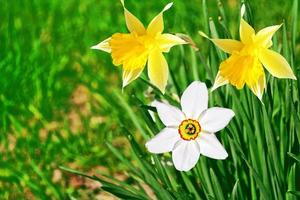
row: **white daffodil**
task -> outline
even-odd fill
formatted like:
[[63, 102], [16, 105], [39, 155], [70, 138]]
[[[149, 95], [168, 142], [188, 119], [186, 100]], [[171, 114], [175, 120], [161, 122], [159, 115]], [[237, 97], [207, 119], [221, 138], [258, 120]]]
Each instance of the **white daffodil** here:
[[234, 116], [234, 112], [230, 109], [216, 107], [208, 108], [208, 91], [206, 85], [198, 81], [195, 81], [185, 90], [181, 98], [181, 110], [171, 105], [155, 101], [151, 104], [156, 107], [159, 117], [166, 127], [159, 133], [149, 141], [146, 144], [147, 149], [152, 153], [160, 154], [161, 153], [172, 152], [172, 158], [175, 168], [180, 171], [188, 171], [195, 166], [201, 154], [214, 159], [225, 159], [228, 155], [226, 151], [215, 135], [214, 133], [219, 131], [227, 125]]

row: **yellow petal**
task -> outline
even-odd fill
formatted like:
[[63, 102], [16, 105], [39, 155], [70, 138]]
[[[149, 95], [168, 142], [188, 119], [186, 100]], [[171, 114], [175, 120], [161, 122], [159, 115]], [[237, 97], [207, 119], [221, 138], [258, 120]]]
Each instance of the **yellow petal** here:
[[230, 39], [213, 39], [209, 38], [206, 34], [200, 31], [199, 30], [199, 34], [204, 37], [210, 40], [211, 41], [218, 47], [225, 52], [231, 54], [235, 51], [240, 51], [243, 47], [244, 46], [242, 42], [236, 40]]
[[108, 53], [111, 53], [111, 49], [109, 43], [111, 39], [112, 38], [108, 38], [98, 44], [94, 46], [91, 47], [91, 49], [95, 49], [104, 51]]
[[145, 28], [138, 18], [137, 18], [130, 12], [126, 9], [124, 2], [124, 0], [120, 0], [122, 4], [124, 9], [124, 13], [127, 27], [130, 32], [133, 33], [135, 32], [136, 33], [140, 35], [144, 34], [146, 30], [145, 29]]
[[253, 28], [242, 18], [241, 17], [240, 26], [240, 37], [241, 41], [245, 44], [252, 42], [254, 35], [255, 37], [255, 32]]
[[273, 25], [275, 26], [270, 26], [263, 29], [258, 32], [255, 37], [255, 42], [260, 43], [263, 45], [261, 46], [268, 48], [272, 46], [272, 38], [275, 33], [282, 25]]
[[164, 52], [169, 52], [169, 51], [173, 46], [183, 44], [187, 44], [187, 42], [186, 42], [179, 37], [175, 35], [169, 34], [163, 34], [159, 36], [158, 39], [157, 39], [160, 46], [161, 51]]
[[151, 83], [152, 83], [161, 90], [162, 94], [163, 93], [165, 92], [165, 88], [167, 84], [168, 76], [168, 65], [162, 53], [163, 52], [156, 51], [152, 51], [149, 56], [148, 63], [148, 75], [150, 79]]
[[235, 51], [239, 51], [243, 48], [243, 44], [239, 41], [230, 39], [211, 39], [212, 42], [222, 50], [227, 53], [231, 54]]
[[211, 90], [211, 92], [215, 90], [220, 87], [229, 83], [229, 81], [223, 77], [220, 73], [221, 72], [218, 72], [216, 77], [215, 80], [214, 84]]
[[245, 55], [238, 53], [234, 53], [226, 60], [221, 63], [220, 68], [220, 75], [230, 82], [230, 84], [234, 85], [238, 89], [242, 89], [245, 83], [250, 86], [254, 85], [258, 80], [260, 76], [264, 73], [262, 65], [256, 57], [249, 55]]
[[123, 88], [127, 86], [127, 85], [133, 81], [138, 78], [143, 71], [144, 68], [139, 68], [135, 69], [130, 69], [128, 70], [124, 69], [123, 72], [123, 86], [122, 86]]
[[125, 34], [115, 33], [111, 38], [110, 42], [109, 42], [111, 49], [111, 55], [113, 60], [113, 64], [117, 66], [122, 65], [124, 69], [135, 69], [144, 67], [146, 63], [148, 55], [148, 51], [149, 50], [145, 49], [144, 45], [140, 43], [136, 34]]
[[265, 47], [268, 48], [270, 48], [273, 44], [272, 40], [270, 40], [266, 45]]
[[248, 69], [245, 78], [245, 80], [248, 86], [251, 87], [257, 83], [260, 77], [264, 74], [264, 70], [262, 65], [257, 57], [251, 57], [249, 63]]
[[262, 100], [263, 93], [266, 87], [266, 83], [265, 74], [263, 73], [258, 80], [253, 86], [249, 86], [249, 87], [254, 94], [261, 100]]
[[230, 84], [231, 84], [238, 88], [236, 89], [241, 89], [243, 88], [246, 81], [245, 80], [245, 75], [247, 71], [247, 64], [248, 62], [246, 57], [240, 56], [237, 54], [232, 54], [231, 56], [220, 64], [220, 68], [219, 71], [221, 76], [225, 78], [224, 79], [228, 80]]
[[296, 80], [296, 78], [289, 64], [283, 56], [276, 52], [268, 49], [262, 49], [260, 54], [259, 57], [259, 58], [261, 62], [268, 71], [274, 76], [278, 78], [288, 78]]
[[164, 7], [164, 8], [150, 23], [147, 29], [147, 33], [151, 35], [155, 35], [159, 33], [162, 33], [164, 28], [163, 16], [163, 12], [164, 12], [171, 8], [173, 4], [174, 3], [170, 3], [168, 4]]

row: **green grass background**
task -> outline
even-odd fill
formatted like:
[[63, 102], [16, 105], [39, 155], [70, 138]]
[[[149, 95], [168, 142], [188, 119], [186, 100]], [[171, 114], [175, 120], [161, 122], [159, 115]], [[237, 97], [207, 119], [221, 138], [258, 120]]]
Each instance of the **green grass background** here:
[[[224, 161], [216, 161], [201, 157], [197, 167], [187, 174], [174, 171], [173, 167], [162, 167], [160, 160], [170, 161], [170, 155], [152, 156], [145, 151], [144, 142], [163, 127], [156, 124], [149, 117], [146, 105], [154, 99], [166, 99], [176, 104], [176, 95], [180, 95], [187, 85], [194, 80], [205, 81], [210, 88], [212, 84], [219, 64], [227, 56], [197, 34], [201, 30], [213, 36], [238, 38], [240, 0], [219, 1], [209, 0], [174, 1], [174, 7], [165, 13], [165, 33], [183, 33], [191, 36], [200, 50], [196, 52], [190, 46], [174, 47], [167, 56], [171, 74], [166, 96], [148, 86], [146, 75], [131, 84], [121, 93], [121, 68], [113, 66], [109, 54], [89, 49], [94, 45], [116, 32], [127, 32], [124, 20], [122, 6], [118, 0], [70, 0], [66, 1], [54, 0], [0, 0], [0, 199], [94, 199], [105, 190], [125, 199], [146, 199], [153, 194], [159, 199], [292, 199], [299, 198], [299, 175], [300, 107], [299, 103], [300, 79], [300, 57], [299, 33], [300, 25], [298, 0], [288, 0], [283, 3], [281, 0], [248, 0], [246, 18], [258, 30], [264, 27], [284, 22], [284, 26], [275, 35], [273, 48], [286, 57], [298, 79], [297, 81], [275, 79], [267, 74], [268, 87], [263, 99], [264, 105], [246, 88], [238, 91], [229, 86], [223, 87], [210, 95], [210, 106], [223, 106], [233, 108], [236, 113], [236, 117], [227, 128], [218, 135], [229, 152], [229, 158]], [[164, 0], [154, 0], [148, 1], [126, 0], [127, 8], [146, 24], [170, 1]], [[81, 171], [90, 175], [108, 174], [112, 177], [101, 179], [104, 189], [98, 189], [97, 184], [79, 176], [61, 169], [60, 166]], [[115, 178], [125, 180], [112, 185], [104, 180]], [[155, 168], [150, 164], [154, 158]], [[152, 189], [145, 190], [145, 185]], [[136, 140], [132, 140], [132, 133]]]

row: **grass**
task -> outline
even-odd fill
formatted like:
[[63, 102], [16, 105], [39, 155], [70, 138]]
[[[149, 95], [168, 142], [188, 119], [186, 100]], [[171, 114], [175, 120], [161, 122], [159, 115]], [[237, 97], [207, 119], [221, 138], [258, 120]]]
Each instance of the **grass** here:
[[[167, 55], [171, 76], [166, 95], [162, 95], [149, 85], [146, 75], [128, 86], [122, 94], [120, 69], [112, 66], [110, 55], [88, 49], [93, 45], [116, 32], [126, 32], [120, 1], [108, 1], [92, 0], [82, 1], [34, 0], [16, 1], [2, 0], [0, 8], [0, 195], [1, 199], [93, 199], [100, 195], [107, 195], [106, 191], [124, 199], [146, 199], [154, 195], [160, 199], [298, 199], [300, 189], [299, 180], [300, 102], [299, 32], [300, 22], [298, 16], [300, 7], [297, 0], [284, 4], [278, 0], [271, 4], [267, 1], [254, 0], [246, 2], [247, 7], [246, 18], [257, 30], [269, 25], [284, 23], [283, 27], [275, 35], [272, 48], [283, 55], [291, 65], [298, 79], [297, 81], [275, 79], [267, 73], [267, 90], [263, 98], [264, 105], [246, 88], [239, 91], [230, 86], [223, 87], [210, 94], [210, 105], [233, 108], [237, 115], [227, 128], [218, 135], [230, 155], [226, 161], [217, 161], [201, 157], [196, 167], [188, 173], [176, 172], [173, 167], [162, 165], [170, 160], [170, 154], [157, 156], [147, 153], [144, 147], [145, 141], [158, 132], [163, 126], [159, 123], [154, 123], [148, 112], [150, 108], [146, 105], [154, 99], [165, 99], [177, 105], [177, 98], [192, 80], [202, 80], [210, 87], [214, 80], [219, 64], [227, 56], [197, 34], [201, 30], [213, 36], [238, 38], [239, 10], [241, 2], [236, 0], [220, 1], [193, 0], [188, 3], [178, 0], [174, 1], [174, 7], [165, 14], [165, 32], [188, 34], [196, 42], [199, 52], [188, 46], [176, 47]], [[146, 24], [169, 0], [143, 2], [126, 0], [127, 8], [134, 13]], [[97, 180], [103, 185], [100, 189]]]

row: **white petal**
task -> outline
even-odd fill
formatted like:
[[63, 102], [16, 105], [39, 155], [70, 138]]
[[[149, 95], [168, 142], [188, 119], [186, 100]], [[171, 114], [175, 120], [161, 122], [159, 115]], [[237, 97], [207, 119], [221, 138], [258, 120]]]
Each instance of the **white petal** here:
[[200, 149], [200, 153], [204, 155], [205, 156], [215, 159], [225, 159], [229, 156], [228, 155], [226, 151], [215, 135], [216, 134], [211, 133], [207, 133], [201, 132], [199, 137], [195, 140], [198, 142]]
[[[155, 122], [155, 115], [153, 111], [152, 110], [148, 110], [148, 112], [154, 122]], [[150, 104], [151, 107], [153, 102]]]
[[177, 127], [185, 118], [183, 113], [177, 108], [171, 105], [165, 103], [157, 102], [159, 101], [154, 101], [152, 104], [152, 106], [156, 107], [159, 117], [165, 126], [175, 126]]
[[234, 116], [236, 114], [230, 109], [218, 107], [213, 107], [204, 111], [201, 115], [199, 120], [201, 128], [203, 131], [213, 133], [217, 132], [226, 127], [227, 125]]
[[145, 144], [149, 152], [154, 153], [158, 153], [156, 154], [170, 152], [174, 147], [175, 143], [180, 140], [180, 137], [177, 129], [173, 128], [164, 128], [163, 130]]
[[205, 84], [199, 81], [194, 81], [194, 82], [190, 84], [184, 92], [181, 98], [181, 104], [182, 110], [188, 118], [194, 119], [198, 119], [201, 113], [206, 109], [207, 109], [208, 103], [208, 92], [207, 88]]
[[181, 140], [176, 143], [174, 148], [172, 152], [172, 158], [175, 168], [180, 171], [188, 171], [193, 168], [196, 164], [198, 160], [200, 155], [200, 151], [198, 143], [194, 140], [190, 141]]

